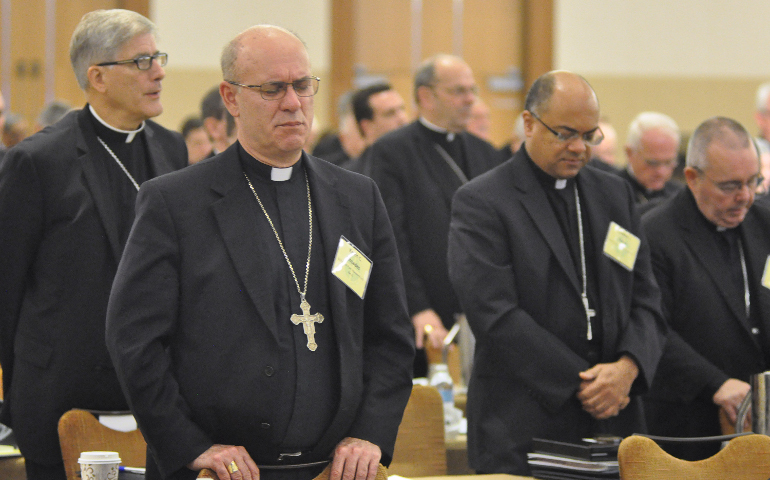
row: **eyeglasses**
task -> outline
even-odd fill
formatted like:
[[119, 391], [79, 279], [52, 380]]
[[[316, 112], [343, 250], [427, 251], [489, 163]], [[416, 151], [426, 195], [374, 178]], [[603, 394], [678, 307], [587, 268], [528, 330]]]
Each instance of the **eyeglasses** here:
[[227, 83], [238, 86], [256, 90], [260, 92], [262, 98], [266, 100], [279, 100], [285, 97], [289, 85], [291, 85], [298, 97], [309, 97], [313, 96], [318, 92], [320, 81], [320, 77], [309, 76], [290, 82], [269, 82], [258, 85], [247, 85], [232, 81], [226, 80]]
[[649, 167], [654, 169], [662, 167], [668, 168], [672, 169], [676, 167], [678, 163], [678, 159], [666, 160], [662, 160], [644, 159], [644, 163]]
[[[456, 97], [464, 97], [470, 94], [476, 96], [478, 95], [478, 86], [474, 85], [470, 87], [460, 86], [448, 87], [444, 88], [444, 91], [451, 96]], [[435, 90], [439, 85], [428, 85], [431, 89]]]
[[157, 53], [152, 55], [145, 55], [130, 59], [118, 61], [98, 63], [97, 66], [106, 66], [135, 63], [139, 70], [148, 70], [151, 68], [153, 59], [157, 61], [161, 67], [166, 66], [168, 59], [168, 53]]
[[745, 183], [740, 181], [732, 181], [716, 182], [701, 169], [697, 167], [693, 168], [700, 173], [718, 188], [722, 193], [729, 195], [733, 195], [742, 190], [744, 186], [748, 187], [751, 192], [755, 192], [757, 188], [765, 179], [759, 174], [757, 174], [748, 179]]
[[598, 125], [594, 130], [582, 133], [576, 130], [566, 127], [561, 127], [568, 131], [566, 132], [560, 132], [555, 130], [542, 121], [535, 113], [530, 111], [529, 113], [551, 132], [556, 136], [558, 141], [564, 143], [570, 143], [579, 137], [586, 145], [593, 146], [599, 145], [603, 141], [604, 137], [603, 133]]

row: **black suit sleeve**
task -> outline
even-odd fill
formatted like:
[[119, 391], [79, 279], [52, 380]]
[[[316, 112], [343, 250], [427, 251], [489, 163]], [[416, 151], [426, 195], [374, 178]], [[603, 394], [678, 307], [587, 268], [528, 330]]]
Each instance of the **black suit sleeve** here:
[[162, 473], [167, 475], [182, 468], [214, 444], [190, 417], [190, 410], [179, 392], [179, 386], [172, 372], [172, 360], [167, 346], [177, 327], [178, 299], [180, 288], [179, 268], [180, 256], [173, 219], [159, 190], [151, 182], [144, 185], [138, 194], [136, 219], [114, 282], [107, 313], [106, 342], [131, 409], [135, 412], [143, 434], [156, 449], [153, 453]]
[[399, 255], [406, 289], [407, 301], [410, 316], [425, 310], [432, 308], [422, 276], [418, 272], [412, 257], [412, 250], [410, 246], [410, 234], [408, 222], [408, 206], [405, 200], [408, 196], [404, 190], [406, 186], [403, 177], [406, 173], [399, 167], [410, 155], [402, 150], [394, 151], [390, 143], [376, 142], [369, 149], [367, 161], [371, 162], [372, 168], [372, 178], [376, 181], [379, 188], [394, 230]]
[[14, 344], [24, 290], [29, 287], [29, 281], [38, 247], [43, 238], [44, 212], [44, 199], [40, 174], [33, 159], [25, 150], [17, 148], [9, 151], [0, 162], [0, 253], [0, 276], [2, 284], [0, 288], [0, 363], [3, 369], [3, 386], [5, 393], [9, 392], [13, 372]]

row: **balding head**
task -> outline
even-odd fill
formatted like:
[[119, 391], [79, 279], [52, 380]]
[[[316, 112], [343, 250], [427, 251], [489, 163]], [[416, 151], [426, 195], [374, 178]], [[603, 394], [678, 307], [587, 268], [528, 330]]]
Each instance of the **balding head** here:
[[237, 79], [240, 72], [238, 67], [253, 58], [254, 54], [270, 47], [282, 48], [289, 44], [298, 42], [307, 55], [304, 43], [296, 34], [282, 27], [271, 25], [255, 25], [241, 32], [225, 46], [221, 58], [221, 67], [224, 79]]
[[476, 99], [477, 86], [474, 79], [472, 70], [462, 58], [452, 55], [440, 54], [425, 60], [416, 71], [414, 84], [415, 90], [415, 100], [421, 115], [430, 122], [449, 131], [456, 132], [463, 131], [471, 114], [471, 108]]
[[[272, 166], [285, 167], [296, 163], [311, 131], [313, 116], [313, 95], [317, 92], [318, 80], [311, 76], [309, 58], [303, 42], [294, 34], [283, 28], [269, 25], [258, 25], [241, 32], [224, 49], [221, 61], [224, 79], [220, 86], [220, 93], [228, 111], [236, 120], [238, 140], [247, 152], [260, 161]], [[270, 91], [265, 89], [270, 84]]]
[[[526, 139], [525, 144], [527, 151], [534, 162], [544, 171], [555, 178], [570, 178], [575, 176], [591, 157], [591, 145], [601, 138], [601, 132], [598, 125], [599, 117], [599, 106], [597, 98], [592, 88], [584, 78], [574, 73], [563, 71], [555, 71], [545, 74], [536, 80], [527, 95], [526, 108], [523, 114]], [[569, 137], [567, 141], [559, 137]]]

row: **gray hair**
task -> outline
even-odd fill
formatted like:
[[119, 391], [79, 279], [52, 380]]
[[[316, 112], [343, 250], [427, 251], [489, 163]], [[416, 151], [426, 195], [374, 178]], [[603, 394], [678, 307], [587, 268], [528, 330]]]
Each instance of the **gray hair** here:
[[99, 63], [120, 60], [115, 57], [121, 48], [134, 37], [148, 33], [156, 36], [156, 27], [150, 20], [138, 13], [132, 11], [119, 9], [93, 11], [85, 14], [75, 29], [70, 44], [70, 58], [79, 86], [85, 90], [89, 85], [87, 74], [89, 67]]
[[681, 136], [679, 128], [676, 122], [670, 116], [657, 112], [642, 112], [634, 118], [629, 127], [626, 141], [626, 145], [635, 150], [640, 150], [642, 138], [645, 132], [652, 130], [658, 130], [667, 135], [679, 145], [681, 141]]
[[220, 64], [224, 80], [230, 80], [234, 81], [237, 79], [238, 69], [237, 63], [238, 52], [241, 48], [242, 39], [245, 34], [252, 30], [256, 30], [265, 31], [274, 29], [288, 34], [298, 39], [307, 50], [307, 46], [298, 34], [282, 27], [264, 24], [255, 25], [244, 30], [234, 37], [223, 49], [220, 60]]
[[770, 97], [770, 82], [767, 82], [760, 85], [757, 90], [756, 97], [756, 111], [761, 112], [767, 111], [768, 98]]
[[711, 143], [718, 142], [731, 149], [743, 149], [753, 147], [756, 151], [756, 145], [753, 141], [751, 134], [738, 122], [732, 119], [724, 117], [712, 117], [699, 125], [689, 140], [686, 158], [686, 166], [706, 171], [708, 164], [706, 153]]

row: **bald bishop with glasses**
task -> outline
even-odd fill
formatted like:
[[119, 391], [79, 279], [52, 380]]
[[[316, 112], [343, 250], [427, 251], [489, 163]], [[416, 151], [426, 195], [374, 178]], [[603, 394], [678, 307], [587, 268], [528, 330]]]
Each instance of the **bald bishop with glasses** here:
[[528, 93], [523, 114], [526, 138], [523, 147], [509, 161], [460, 188], [454, 198], [449, 236], [449, 273], [478, 344], [468, 395], [468, 434], [470, 467], [478, 472], [529, 475], [527, 455], [533, 437], [572, 442], [602, 434], [625, 435], [646, 430], [639, 395], [648, 389], [661, 353], [665, 328], [660, 311], [660, 293], [653, 278], [647, 242], [643, 236], [630, 185], [616, 176], [596, 169], [583, 168], [591, 157], [591, 148], [600, 143], [599, 106], [595, 92], [581, 76], [559, 70], [538, 77]]
[[319, 90], [303, 41], [283, 28], [261, 25], [244, 30], [223, 49], [220, 95], [236, 122], [238, 140], [221, 154], [144, 185], [138, 194], [136, 219], [112, 290], [107, 317], [107, 342], [124, 390], [149, 447], [147, 480], [194, 478], [202, 467], [215, 470], [220, 480], [310, 480], [331, 463], [331, 479], [373, 480], [379, 463], [389, 465], [400, 420], [411, 391], [411, 369], [414, 351], [396, 242], [375, 182], [302, 152], [313, 123], [314, 96]]
[[[720, 412], [734, 424], [738, 407], [749, 390], [749, 376], [770, 369], [770, 211], [764, 206], [753, 204], [756, 186], [761, 183], [760, 165], [752, 137], [742, 125], [730, 118], [714, 117], [703, 122], [691, 135], [684, 172], [688, 187], [663, 205], [643, 216], [643, 226], [650, 241], [653, 269], [662, 292], [663, 312], [671, 330], [658, 371], [645, 404], [650, 433], [672, 436], [710, 436], [720, 434]], [[712, 443], [666, 447], [678, 457], [695, 460], [715, 454], [720, 445]]]
[[162, 112], [160, 97], [167, 55], [157, 49], [155, 24], [136, 12], [118, 9], [93, 11], [84, 16], [72, 35], [69, 58], [88, 104], [9, 150], [0, 163], [0, 273], [0, 359], [5, 397], [0, 420], [13, 428], [25, 461], [28, 480], [65, 478], [57, 430], [58, 418], [71, 407], [110, 411], [128, 409], [104, 341], [106, 310], [111, 286], [132, 224], [137, 191], [145, 180], [185, 167], [188, 153], [182, 137], [149, 120]]

